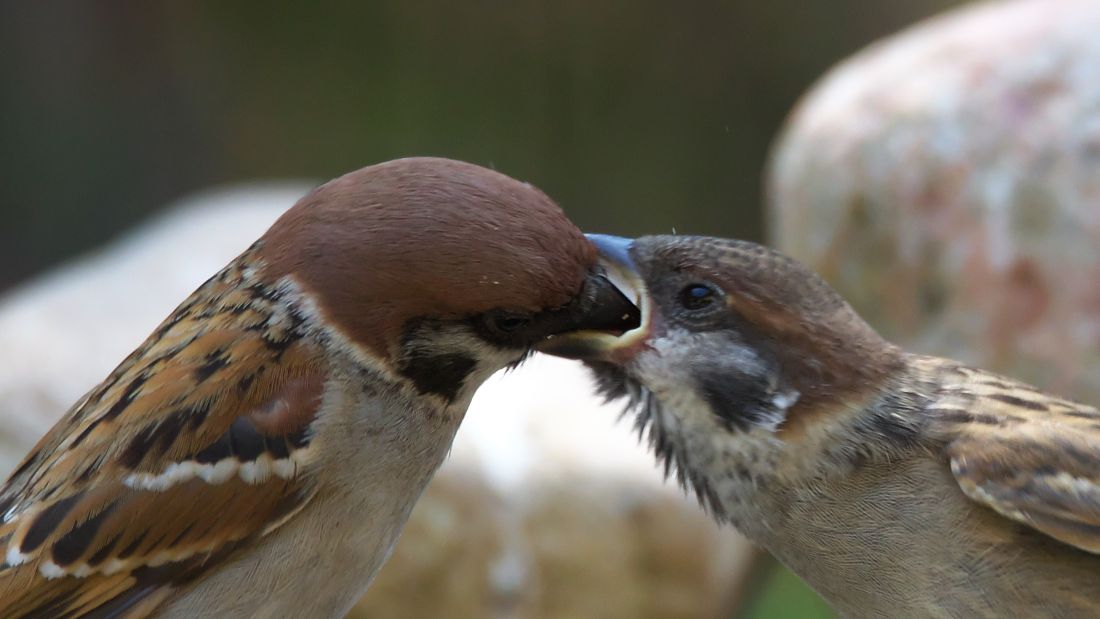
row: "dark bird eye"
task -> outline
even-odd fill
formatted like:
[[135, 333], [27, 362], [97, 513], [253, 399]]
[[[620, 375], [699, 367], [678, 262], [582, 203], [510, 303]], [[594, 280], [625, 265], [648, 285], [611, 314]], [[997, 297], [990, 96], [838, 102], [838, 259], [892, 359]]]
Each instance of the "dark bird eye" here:
[[513, 314], [497, 314], [491, 318], [492, 327], [499, 332], [504, 333], [513, 333], [526, 325], [530, 322], [530, 318], [521, 315]]
[[694, 283], [688, 285], [681, 290], [679, 297], [680, 304], [686, 309], [694, 311], [706, 308], [713, 304], [717, 296], [716, 291], [710, 286], [703, 284]]

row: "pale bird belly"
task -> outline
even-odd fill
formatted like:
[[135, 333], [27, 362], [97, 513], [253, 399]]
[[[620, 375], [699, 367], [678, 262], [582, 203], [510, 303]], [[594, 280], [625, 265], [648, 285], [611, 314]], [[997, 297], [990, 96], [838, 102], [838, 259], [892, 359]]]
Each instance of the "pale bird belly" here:
[[412, 506], [411, 502], [396, 513], [346, 513], [335, 517], [330, 513], [321, 519], [316, 509], [304, 513], [273, 533], [262, 547], [228, 563], [186, 590], [166, 608], [163, 616], [171, 618], [215, 617], [222, 618], [313, 618], [342, 617], [361, 598], [374, 576], [388, 557]]
[[892, 464], [889, 476], [870, 469], [846, 478], [843, 484], [807, 490], [768, 510], [773, 515], [771, 533], [762, 528], [749, 533], [808, 583], [844, 617], [908, 618], [1100, 617], [1100, 558], [1065, 546], [970, 501], [958, 489], [946, 468], [931, 460]]

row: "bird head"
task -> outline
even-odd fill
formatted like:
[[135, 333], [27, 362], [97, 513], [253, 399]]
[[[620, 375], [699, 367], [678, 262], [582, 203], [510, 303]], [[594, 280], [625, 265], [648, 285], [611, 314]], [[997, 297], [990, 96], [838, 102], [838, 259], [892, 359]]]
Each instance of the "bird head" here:
[[538, 347], [544, 352], [585, 361], [595, 374], [603, 392], [610, 397], [626, 397], [638, 409], [640, 427], [648, 427], [655, 450], [668, 467], [676, 465], [682, 482], [694, 486], [701, 499], [720, 512], [710, 480], [703, 473], [717, 463], [734, 468], [761, 466], [754, 445], [795, 444], [821, 417], [865, 396], [885, 376], [897, 369], [899, 351], [880, 338], [826, 282], [796, 261], [760, 245], [742, 241], [690, 236], [655, 236], [633, 239], [589, 234], [607, 274], [641, 310], [640, 326], [622, 333], [580, 331], [549, 339]]
[[479, 166], [439, 158], [408, 158], [364, 168], [321, 185], [281, 217], [257, 244], [265, 275], [270, 279], [288, 278], [314, 300], [318, 313], [354, 345], [387, 370], [410, 378], [420, 391], [452, 400], [467, 387], [502, 367], [522, 360], [540, 339], [578, 329], [622, 331], [637, 324], [637, 310], [596, 270], [596, 251], [553, 201], [533, 186]]

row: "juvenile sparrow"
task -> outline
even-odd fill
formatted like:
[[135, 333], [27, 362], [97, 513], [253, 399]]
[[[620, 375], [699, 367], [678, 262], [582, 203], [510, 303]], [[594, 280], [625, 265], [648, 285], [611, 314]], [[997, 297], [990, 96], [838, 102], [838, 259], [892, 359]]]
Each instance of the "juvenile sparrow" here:
[[301, 199], [253, 245], [189, 297], [106, 380], [86, 394], [25, 458], [0, 492], [0, 617], [337, 617], [357, 601], [392, 547], [416, 499], [446, 454], [475, 389], [493, 372], [523, 359], [537, 340], [573, 329], [624, 329], [637, 324], [635, 309], [595, 269], [595, 251], [552, 201], [532, 186], [471, 164], [420, 157], [368, 167], [331, 181]]
[[623, 289], [633, 289], [642, 313], [642, 326], [617, 337], [607, 333], [579, 333], [549, 339], [542, 350], [587, 361], [608, 397], [628, 397], [659, 458], [719, 521], [730, 522], [801, 576], [844, 616], [856, 617], [1100, 617], [1100, 427], [1100, 411], [1046, 394], [1032, 387], [945, 359], [910, 354], [883, 340], [818, 276], [782, 254], [751, 243], [710, 238], [662, 236], [634, 240], [592, 235], [605, 267]]

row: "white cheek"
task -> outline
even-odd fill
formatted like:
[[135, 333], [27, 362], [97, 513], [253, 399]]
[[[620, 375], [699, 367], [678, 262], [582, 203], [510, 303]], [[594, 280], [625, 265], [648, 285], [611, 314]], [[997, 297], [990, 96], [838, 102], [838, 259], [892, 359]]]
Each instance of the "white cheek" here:
[[654, 394], [668, 413], [662, 415], [661, 423], [671, 432], [687, 428], [708, 428], [717, 426], [708, 406], [698, 395], [694, 387], [694, 381], [690, 373], [690, 365], [685, 354], [691, 347], [685, 343], [692, 335], [679, 330], [651, 342], [650, 349], [641, 353], [635, 359], [630, 372]]
[[696, 337], [685, 331], [676, 329], [658, 338], [651, 339], [648, 343], [649, 348], [638, 354], [633, 361], [633, 372], [652, 391], [656, 392], [660, 391], [664, 392], [691, 386], [687, 351], [691, 349], [691, 340]]
[[773, 409], [772, 413], [765, 419], [759, 421], [757, 425], [761, 426], [770, 433], [775, 433], [786, 419], [788, 410], [799, 400], [800, 392], [793, 390], [778, 391], [773, 394], [770, 399]]

